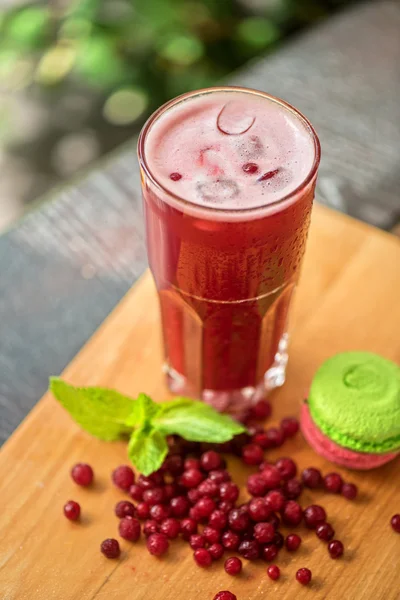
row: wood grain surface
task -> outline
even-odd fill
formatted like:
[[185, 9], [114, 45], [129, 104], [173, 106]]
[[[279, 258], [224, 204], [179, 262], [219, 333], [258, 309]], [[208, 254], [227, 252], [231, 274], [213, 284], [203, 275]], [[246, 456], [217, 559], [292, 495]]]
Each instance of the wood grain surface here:
[[[81, 431], [47, 393], [3, 448], [0, 461], [1, 498], [0, 503], [0, 600], [212, 600], [218, 590], [229, 589], [237, 595], [238, 600], [325, 598], [349, 600], [398, 600], [400, 596], [399, 570], [400, 537], [390, 529], [390, 515], [400, 511], [399, 460], [367, 474], [338, 471], [360, 487], [360, 498], [355, 502], [317, 492], [302, 494], [302, 504], [321, 500], [345, 548], [345, 557], [336, 561], [329, 559], [326, 547], [313, 533], [301, 528], [304, 544], [295, 555], [282, 550], [278, 560], [283, 575], [277, 583], [267, 578], [265, 563], [245, 563], [243, 574], [235, 579], [226, 575], [221, 561], [205, 571], [195, 566], [189, 546], [181, 542], [172, 542], [168, 556], [157, 560], [147, 553], [143, 540], [136, 544], [122, 541], [123, 556], [117, 561], [106, 560], [98, 550], [103, 538], [117, 536], [117, 520], [113, 513], [114, 504], [124, 496], [110, 483], [110, 473], [115, 466], [126, 461], [126, 445], [122, 443], [101, 443]], [[274, 408], [272, 423], [289, 414], [297, 414], [315, 370], [324, 359], [336, 352], [353, 349], [372, 350], [400, 363], [400, 243], [396, 238], [318, 206], [314, 211], [306, 258], [293, 316], [292, 338], [287, 383], [271, 397]], [[132, 395], [144, 391], [160, 400], [167, 396], [160, 370], [161, 351], [157, 301], [151, 278], [147, 273], [133, 288], [65, 371], [65, 379], [75, 384], [109, 386]], [[268, 453], [270, 459], [290, 453], [302, 468], [313, 464], [327, 473], [333, 466], [314, 454], [299, 435], [280, 450]], [[95, 468], [96, 484], [92, 489], [79, 489], [69, 477], [70, 467], [77, 461], [89, 462]], [[63, 504], [70, 499], [80, 501], [83, 519], [78, 523], [68, 522], [62, 515]], [[294, 580], [296, 570], [304, 565], [313, 571], [313, 584], [306, 589]], [[242, 486], [250, 471], [233, 458], [230, 462], [235, 478]]]

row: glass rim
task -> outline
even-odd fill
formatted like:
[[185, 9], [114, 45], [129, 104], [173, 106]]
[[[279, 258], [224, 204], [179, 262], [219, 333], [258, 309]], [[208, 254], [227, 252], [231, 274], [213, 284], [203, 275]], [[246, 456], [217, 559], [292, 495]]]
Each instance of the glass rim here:
[[[164, 194], [173, 198], [175, 202], [214, 213], [244, 213], [248, 214], [258, 212], [265, 208], [275, 207], [286, 202], [296, 196], [311, 183], [317, 172], [320, 163], [321, 153], [321, 148], [318, 136], [310, 121], [297, 109], [289, 103], [277, 97], [257, 89], [238, 86], [216, 86], [191, 91], [180, 95], [166, 102], [153, 112], [142, 127], [137, 144], [137, 154], [140, 167], [155, 187]], [[198, 205], [200, 204], [173, 192], [159, 181], [152, 171], [148, 163], [145, 150], [147, 135], [153, 124], [168, 110], [174, 106], [192, 97], [218, 92], [232, 92], [230, 91], [254, 94], [279, 104], [296, 115], [302, 122], [309, 132], [314, 144], [314, 158], [313, 163], [307, 175], [297, 187], [283, 197], [276, 200], [256, 207], [242, 208], [228, 208]]]

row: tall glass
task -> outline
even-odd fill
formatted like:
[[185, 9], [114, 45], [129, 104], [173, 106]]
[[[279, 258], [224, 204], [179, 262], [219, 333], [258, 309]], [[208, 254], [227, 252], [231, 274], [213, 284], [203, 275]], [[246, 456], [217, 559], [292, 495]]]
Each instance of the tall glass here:
[[[242, 88], [222, 87], [188, 93], [170, 101], [155, 112], [143, 127], [138, 144], [138, 152], [141, 171], [149, 264], [158, 290], [162, 321], [167, 381], [172, 392], [202, 399], [220, 410], [240, 415], [269, 390], [284, 383], [287, 360], [288, 328], [288, 315], [305, 248], [320, 156], [319, 140], [310, 123], [294, 108], [282, 101], [259, 91]], [[195, 198], [179, 197], [159, 181], [149, 165], [149, 157], [146, 152], [148, 134], [154, 123], [159, 120], [175, 105], [199, 94], [204, 95], [234, 90], [255, 94], [292, 112], [302, 121], [312, 139], [315, 154], [312, 167], [300, 185], [288, 195], [262, 207], [225, 210], [223, 206], [200, 206]]]

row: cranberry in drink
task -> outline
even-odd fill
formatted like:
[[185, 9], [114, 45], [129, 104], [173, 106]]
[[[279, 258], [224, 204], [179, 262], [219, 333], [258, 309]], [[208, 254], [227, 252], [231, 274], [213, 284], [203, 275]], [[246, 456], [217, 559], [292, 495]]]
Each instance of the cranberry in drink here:
[[166, 104], [151, 117], [142, 130], [139, 142], [139, 158], [141, 167], [149, 263], [159, 293], [168, 383], [173, 392], [200, 398], [219, 409], [240, 415], [270, 389], [283, 384], [287, 359], [288, 315], [304, 251], [309, 224], [320, 152], [316, 134], [306, 119], [292, 107], [277, 99], [255, 90], [224, 87], [189, 93]]

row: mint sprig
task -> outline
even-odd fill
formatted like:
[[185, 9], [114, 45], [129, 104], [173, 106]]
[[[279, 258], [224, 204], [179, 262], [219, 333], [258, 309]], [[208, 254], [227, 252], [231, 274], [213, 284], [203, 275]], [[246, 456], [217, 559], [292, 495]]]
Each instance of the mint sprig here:
[[146, 394], [139, 394], [138, 399], [132, 399], [113, 390], [96, 387], [75, 387], [56, 377], [51, 377], [49, 387], [54, 396], [80, 426], [89, 433], [102, 440], [111, 441], [129, 437], [128, 454], [131, 461], [142, 474], [148, 475], [160, 468], [168, 452], [167, 436], [177, 434], [189, 441], [217, 443], [222, 443], [245, 431], [245, 427], [226, 415], [221, 414], [205, 403], [181, 397], [171, 401], [156, 403]]
[[135, 401], [113, 390], [96, 387], [75, 387], [56, 377], [51, 377], [49, 387], [54, 396], [64, 407], [81, 427], [89, 433], [102, 440], [109, 441], [117, 440], [129, 435], [132, 429], [125, 423], [132, 411]]

